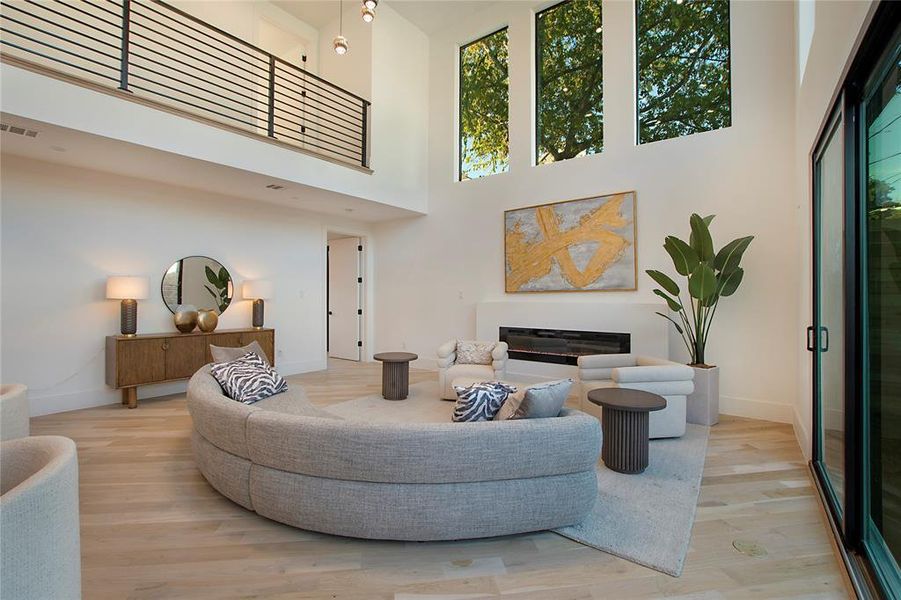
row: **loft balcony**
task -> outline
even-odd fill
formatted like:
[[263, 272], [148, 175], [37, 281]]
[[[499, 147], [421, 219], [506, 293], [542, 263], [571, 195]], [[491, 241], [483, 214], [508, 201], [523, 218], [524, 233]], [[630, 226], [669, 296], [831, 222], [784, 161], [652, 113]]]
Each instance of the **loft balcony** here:
[[208, 124], [338, 164], [370, 173], [370, 101], [356, 94], [160, 0], [57, 0], [53, 2], [14, 0], [0, 6], [0, 55], [5, 63]]

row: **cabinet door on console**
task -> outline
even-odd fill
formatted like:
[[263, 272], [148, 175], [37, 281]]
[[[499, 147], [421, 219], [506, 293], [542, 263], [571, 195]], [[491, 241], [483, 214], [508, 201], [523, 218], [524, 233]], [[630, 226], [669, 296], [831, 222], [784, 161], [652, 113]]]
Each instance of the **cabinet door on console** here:
[[117, 346], [117, 355], [118, 375], [117, 382], [119, 387], [129, 387], [150, 382], [166, 380], [165, 365], [165, 339], [133, 339], [118, 341]]
[[241, 333], [215, 333], [207, 336], [203, 336], [204, 344], [204, 349], [205, 363], [212, 362], [212, 356], [209, 347], [211, 345], [222, 347], [241, 347]]
[[205, 338], [200, 336], [193, 336], [184, 338], [174, 337], [166, 340], [167, 346], [165, 360], [166, 379], [179, 379], [191, 377], [199, 368], [205, 364], [205, 350], [207, 346]]
[[251, 332], [245, 332], [241, 334], [241, 346], [245, 346], [256, 340], [267, 355], [269, 362], [273, 365], [275, 364], [274, 355], [274, 335], [272, 331], [255, 331]]

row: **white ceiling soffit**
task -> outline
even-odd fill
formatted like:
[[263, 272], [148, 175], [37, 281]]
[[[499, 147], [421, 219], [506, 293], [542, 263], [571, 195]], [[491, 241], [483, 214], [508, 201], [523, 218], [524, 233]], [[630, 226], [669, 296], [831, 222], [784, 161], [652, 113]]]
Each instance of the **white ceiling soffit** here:
[[2, 113], [2, 123], [21, 129], [39, 131], [39, 137], [28, 137], [4, 131], [1, 144], [3, 156], [12, 155], [86, 169], [159, 182], [230, 197], [279, 205], [312, 212], [374, 222], [416, 216], [415, 212], [348, 195], [342, 194], [202, 160], [194, 159], [142, 146]]

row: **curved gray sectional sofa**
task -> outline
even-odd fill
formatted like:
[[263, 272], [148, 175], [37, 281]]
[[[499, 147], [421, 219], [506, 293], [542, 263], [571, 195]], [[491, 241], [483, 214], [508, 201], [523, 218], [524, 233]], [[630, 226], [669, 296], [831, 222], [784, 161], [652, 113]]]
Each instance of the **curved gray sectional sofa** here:
[[196, 373], [188, 384], [188, 405], [194, 424], [192, 443], [196, 464], [209, 483], [227, 498], [265, 517], [300, 528], [338, 535], [363, 538], [425, 541], [488, 537], [555, 528], [580, 522], [592, 508], [597, 492], [595, 469], [600, 448], [600, 431], [597, 419], [578, 411], [566, 410], [558, 418], [469, 423], [375, 423], [342, 419], [310, 404], [299, 386], [291, 386], [287, 392], [248, 406], [225, 397], [206, 366]]

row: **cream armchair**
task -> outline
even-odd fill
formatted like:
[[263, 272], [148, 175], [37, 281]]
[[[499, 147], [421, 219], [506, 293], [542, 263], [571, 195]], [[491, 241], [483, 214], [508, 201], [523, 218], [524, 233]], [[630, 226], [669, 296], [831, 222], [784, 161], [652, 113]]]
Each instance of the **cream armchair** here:
[[0, 442], [0, 530], [2, 534], [0, 565], [3, 598], [27, 600], [72, 600], [81, 598], [81, 573], [78, 471], [76, 444], [70, 439], [57, 436], [34, 436]]
[[437, 351], [439, 376], [439, 386], [443, 400], [456, 400], [457, 396], [452, 385], [454, 380], [458, 378], [468, 378], [488, 380], [500, 380], [504, 378], [508, 356], [508, 345], [504, 342], [497, 343], [492, 350], [493, 363], [489, 364], [456, 364], [456, 354], [457, 340], [450, 340], [439, 347]]
[[581, 410], [601, 419], [601, 408], [587, 400], [588, 391], [605, 387], [619, 387], [648, 391], [666, 398], [667, 406], [664, 410], [651, 412], [649, 418], [649, 438], [681, 437], [686, 431], [686, 398], [694, 389], [694, 371], [688, 366], [666, 360], [630, 354], [581, 355], [578, 360], [579, 376], [581, 387]]

